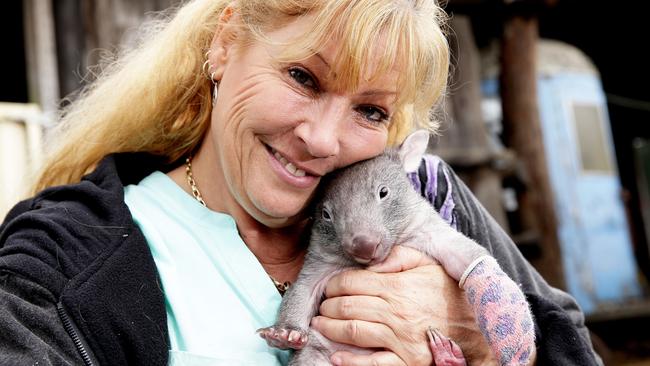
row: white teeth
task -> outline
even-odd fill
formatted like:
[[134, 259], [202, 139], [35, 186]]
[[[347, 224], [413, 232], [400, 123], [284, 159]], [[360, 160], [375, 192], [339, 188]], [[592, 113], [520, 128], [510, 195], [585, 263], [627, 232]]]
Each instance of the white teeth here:
[[277, 152], [275, 152], [274, 155], [283, 165], [285, 165], [289, 162]]
[[305, 171], [297, 168], [291, 163], [288, 162], [284, 157], [280, 155], [277, 151], [273, 150], [273, 153], [277, 160], [281, 162], [284, 165], [285, 169], [293, 175], [299, 177], [304, 177], [306, 173]]

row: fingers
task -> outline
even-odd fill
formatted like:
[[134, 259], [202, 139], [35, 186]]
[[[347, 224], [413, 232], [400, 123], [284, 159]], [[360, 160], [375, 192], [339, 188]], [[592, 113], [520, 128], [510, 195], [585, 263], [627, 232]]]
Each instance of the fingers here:
[[341, 351], [334, 353], [330, 359], [333, 365], [338, 366], [406, 366], [406, 363], [399, 358], [396, 354], [386, 351], [381, 351], [366, 355], [352, 354], [354, 353]]
[[321, 303], [319, 310], [319, 314], [326, 317], [343, 320], [351, 320], [356, 319], [370, 322], [387, 323], [390, 325], [390, 319], [392, 315], [389, 308], [389, 304], [383, 299], [375, 296], [341, 296], [327, 299]]
[[392, 348], [392, 346], [399, 344], [393, 331], [387, 326], [381, 323], [376, 323], [359, 320], [346, 320], [332, 319], [322, 316], [318, 316], [312, 319], [311, 326], [317, 330], [328, 339], [336, 342], [348, 344], [364, 348]]
[[[366, 270], [352, 270], [340, 273], [334, 276], [328, 281], [325, 291], [325, 296], [328, 298], [339, 296], [358, 295], [384, 297], [390, 297], [398, 293], [402, 293], [406, 291], [418, 290], [429, 288], [433, 290], [443, 285], [443, 282], [448, 282], [452, 285], [457, 287], [457, 283], [447, 275], [442, 266], [438, 265], [427, 264], [403, 272], [391, 273], [382, 273]], [[422, 257], [423, 264], [426, 257]]]
[[379, 296], [386, 291], [389, 286], [390, 279], [385, 275], [364, 270], [351, 270], [333, 276], [326, 285], [325, 296], [328, 298], [339, 296], [354, 295]]
[[384, 262], [370, 267], [366, 270], [354, 270], [341, 273], [331, 278], [328, 283], [325, 292], [326, 297], [353, 295], [381, 296], [392, 291], [401, 289], [403, 285], [394, 275], [417, 268], [435, 264], [431, 266], [436, 272], [445, 273], [441, 266], [433, 259], [418, 250], [400, 245], [393, 248], [387, 258]]
[[412, 269], [424, 265], [437, 263], [435, 260], [420, 251], [412, 248], [400, 245], [394, 247], [384, 262], [368, 267], [368, 270], [376, 272], [400, 272]]

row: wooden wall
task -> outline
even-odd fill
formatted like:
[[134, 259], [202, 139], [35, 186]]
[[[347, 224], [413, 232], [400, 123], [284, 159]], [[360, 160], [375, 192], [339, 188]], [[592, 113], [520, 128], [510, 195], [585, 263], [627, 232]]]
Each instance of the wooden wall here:
[[154, 12], [168, 8], [180, 2], [176, 0], [57, 0], [54, 4], [53, 11], [56, 27], [56, 37], [59, 67], [59, 74], [62, 95], [67, 95], [78, 88], [82, 84], [84, 79], [92, 76], [88, 74], [88, 68], [98, 64], [101, 58], [105, 56], [107, 52], [115, 52], [119, 44], [132, 41], [138, 26], [151, 17]]

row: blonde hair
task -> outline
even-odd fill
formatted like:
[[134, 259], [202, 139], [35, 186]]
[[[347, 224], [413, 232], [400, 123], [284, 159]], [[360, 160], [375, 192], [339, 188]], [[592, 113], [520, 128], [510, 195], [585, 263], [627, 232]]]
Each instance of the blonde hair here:
[[[241, 17], [245, 34], [256, 40], [265, 41], [264, 33], [278, 28], [297, 16], [313, 13], [317, 16], [312, 29], [296, 39], [295, 43], [287, 46], [283, 59], [298, 60], [309, 56], [333, 36], [342, 43], [333, 69], [343, 71], [339, 87], [354, 88], [368, 70], [379, 76], [397, 63], [401, 66], [399, 107], [389, 127], [389, 143], [398, 143], [415, 125], [434, 131], [438, 124], [429, 117], [430, 110], [445, 90], [449, 64], [449, 52], [444, 30], [446, 16], [434, 0], [387, 0], [365, 1], [341, 0], [241, 0], [232, 4], [227, 0], [194, 0], [179, 8], [175, 15], [167, 20], [159, 20], [144, 27], [142, 41], [104, 69], [95, 82], [91, 83], [63, 113], [61, 120], [52, 136], [44, 164], [32, 189], [33, 193], [50, 186], [75, 182], [95, 167], [102, 158], [111, 153], [144, 151], [161, 156], [172, 162], [189, 153], [199, 145], [210, 123], [212, 84], [202, 71], [206, 51], [219, 24], [220, 14], [230, 3]], [[384, 52], [377, 67], [370, 71], [366, 62], [380, 41]]]

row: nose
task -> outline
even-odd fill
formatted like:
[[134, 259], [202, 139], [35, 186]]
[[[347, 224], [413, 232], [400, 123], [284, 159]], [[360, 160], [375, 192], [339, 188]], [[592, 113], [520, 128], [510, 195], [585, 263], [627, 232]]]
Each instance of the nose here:
[[325, 158], [338, 155], [340, 147], [340, 141], [343, 131], [346, 114], [346, 103], [342, 100], [335, 97], [331, 97], [325, 102], [320, 104], [316, 112], [311, 115], [303, 122], [298, 125], [294, 130], [297, 137], [301, 139], [305, 144], [310, 155], [317, 158]]
[[379, 237], [372, 237], [360, 234], [353, 237], [352, 241], [344, 244], [344, 250], [350, 255], [356, 259], [365, 262], [372, 260], [380, 241]]

